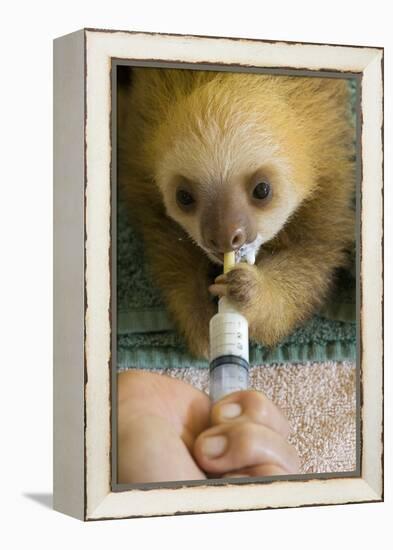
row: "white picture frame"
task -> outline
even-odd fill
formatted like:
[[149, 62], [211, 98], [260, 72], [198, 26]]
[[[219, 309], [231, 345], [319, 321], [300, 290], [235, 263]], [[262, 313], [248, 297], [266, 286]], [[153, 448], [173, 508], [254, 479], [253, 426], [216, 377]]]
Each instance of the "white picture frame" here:
[[[84, 520], [164, 515], [379, 501], [383, 499], [383, 93], [383, 48], [296, 43], [84, 29], [54, 40], [54, 187], [55, 191], [54, 270], [54, 509]], [[361, 82], [361, 115], [360, 256], [360, 419], [358, 435], [360, 450], [358, 475], [285, 479], [262, 482], [214, 484], [199, 483], [188, 486], [137, 488], [124, 491], [112, 490], [112, 377], [111, 350], [113, 335], [111, 328], [112, 293], [111, 288], [111, 107], [111, 73], [113, 60], [132, 60], [137, 63], [195, 64], [297, 72], [357, 74]]]

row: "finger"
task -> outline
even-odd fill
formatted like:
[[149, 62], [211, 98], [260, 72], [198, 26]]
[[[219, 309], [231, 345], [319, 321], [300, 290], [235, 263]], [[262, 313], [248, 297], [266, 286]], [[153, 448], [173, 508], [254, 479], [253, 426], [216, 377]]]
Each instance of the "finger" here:
[[262, 465], [259, 465], [248, 468], [227, 473], [221, 477], [230, 478], [253, 477], [267, 477], [281, 475], [288, 475], [287, 471], [279, 466], [274, 464], [266, 464]]
[[194, 443], [194, 457], [200, 467], [205, 471], [211, 473], [223, 474], [233, 471], [265, 464], [269, 464], [277, 466], [288, 474], [299, 472], [299, 460], [295, 449], [281, 436], [276, 432], [262, 425], [255, 424], [251, 422], [232, 422], [213, 427], [200, 434]]
[[216, 295], [214, 296], [219, 296], [221, 297], [226, 295], [227, 293], [227, 285], [215, 284], [213, 284], [208, 287], [211, 294]]
[[279, 408], [261, 392], [253, 390], [235, 392], [225, 397], [216, 403], [212, 408], [210, 417], [212, 426], [228, 422], [249, 420], [254, 423], [264, 425], [277, 432], [285, 438], [289, 437], [290, 429], [289, 422]]

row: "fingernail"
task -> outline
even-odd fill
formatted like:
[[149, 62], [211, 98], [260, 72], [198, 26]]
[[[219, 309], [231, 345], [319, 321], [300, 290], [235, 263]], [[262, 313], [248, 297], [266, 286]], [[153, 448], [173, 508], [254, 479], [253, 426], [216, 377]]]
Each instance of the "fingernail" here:
[[240, 405], [237, 403], [230, 403], [228, 404], [223, 404], [220, 408], [220, 416], [225, 419], [232, 419], [238, 417], [242, 413], [242, 409]]
[[215, 436], [209, 437], [204, 440], [202, 444], [202, 450], [203, 454], [209, 458], [214, 458], [219, 456], [223, 454], [227, 446], [227, 439], [225, 435]]

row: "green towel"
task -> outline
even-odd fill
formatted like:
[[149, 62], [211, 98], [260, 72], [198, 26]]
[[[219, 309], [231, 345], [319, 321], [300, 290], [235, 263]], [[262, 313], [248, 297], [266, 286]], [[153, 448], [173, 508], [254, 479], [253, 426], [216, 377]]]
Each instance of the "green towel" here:
[[[117, 345], [117, 366], [119, 370], [131, 368], [154, 368], [161, 369], [171, 367], [207, 367], [209, 362], [195, 359], [188, 354], [185, 343], [179, 334], [175, 331], [163, 305], [159, 290], [153, 286], [144, 262], [143, 245], [139, 236], [130, 225], [123, 204], [119, 201], [117, 220], [117, 304], [118, 308]], [[250, 363], [254, 365], [265, 363], [292, 363], [310, 361], [323, 362], [329, 360], [356, 360], [356, 301], [355, 252], [352, 253], [352, 268], [348, 271], [341, 270], [338, 274], [337, 283], [333, 297], [320, 312], [273, 349], [268, 349], [253, 342], [250, 343]], [[355, 118], [356, 79], [349, 79], [348, 83], [352, 91], [353, 103], [353, 114]]]

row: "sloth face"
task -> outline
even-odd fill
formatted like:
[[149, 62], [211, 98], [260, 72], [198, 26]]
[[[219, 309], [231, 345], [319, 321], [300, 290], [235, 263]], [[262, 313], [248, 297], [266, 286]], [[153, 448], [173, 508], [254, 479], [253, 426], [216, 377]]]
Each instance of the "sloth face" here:
[[293, 137], [268, 130], [269, 126], [249, 117], [241, 120], [238, 116], [235, 124], [222, 128], [214, 118], [204, 125], [200, 120], [186, 128], [179, 125], [176, 131], [167, 132], [156, 167], [155, 179], [162, 194], [167, 213], [171, 218], [181, 225], [195, 243], [204, 250], [212, 261], [221, 263], [225, 252], [234, 250], [252, 264], [260, 247], [276, 236], [310, 191], [311, 165], [300, 142], [294, 147]]
[[168, 215], [180, 225], [189, 235], [208, 255], [212, 261], [222, 263], [224, 253], [235, 250], [239, 257], [244, 257], [250, 264], [254, 262], [260, 246], [272, 239], [283, 227], [301, 200], [290, 179], [290, 171], [285, 164], [276, 160], [275, 164], [266, 164], [251, 172], [237, 173], [226, 179], [221, 176], [216, 179], [190, 178], [183, 174], [176, 173], [161, 185], [164, 201]]

